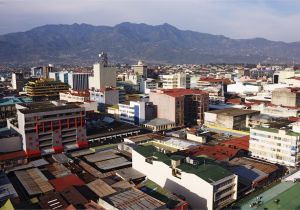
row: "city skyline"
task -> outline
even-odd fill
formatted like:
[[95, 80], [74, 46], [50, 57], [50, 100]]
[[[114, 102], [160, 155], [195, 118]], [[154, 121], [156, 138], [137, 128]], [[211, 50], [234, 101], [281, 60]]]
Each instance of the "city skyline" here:
[[190, 30], [207, 33], [224, 35], [231, 38], [237, 38], [242, 39], [260, 37], [276, 41], [282, 41], [289, 42], [300, 41], [300, 30], [295, 27], [295, 23], [300, 21], [300, 3], [295, 0], [282, 1], [280, 0], [253, 0], [255, 1], [245, 0], [240, 1], [234, 0], [223, 0], [177, 1], [165, 0], [161, 1], [153, 0], [146, 0], [140, 1], [132, 0], [118, 1], [120, 0], [106, 1], [90, 0], [86, 1], [78, 0], [53, 0], [45, 2], [38, 0], [2, 0], [0, 3], [0, 34], [4, 34], [12, 32], [26, 31], [35, 27], [47, 24], [62, 24], [85, 23], [95, 25], [105, 25], [112, 26], [123, 22], [144, 23], [154, 25], [168, 23], [184, 30]]

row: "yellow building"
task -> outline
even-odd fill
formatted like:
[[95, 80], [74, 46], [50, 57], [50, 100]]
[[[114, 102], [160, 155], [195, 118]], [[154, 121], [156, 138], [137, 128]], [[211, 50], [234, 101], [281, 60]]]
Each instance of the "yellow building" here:
[[63, 92], [68, 90], [69, 88], [70, 87], [66, 84], [52, 79], [41, 79], [34, 81], [30, 81], [26, 84], [25, 89], [26, 93], [30, 98], [31, 96], [34, 101], [48, 100], [58, 100], [59, 98], [59, 92]]

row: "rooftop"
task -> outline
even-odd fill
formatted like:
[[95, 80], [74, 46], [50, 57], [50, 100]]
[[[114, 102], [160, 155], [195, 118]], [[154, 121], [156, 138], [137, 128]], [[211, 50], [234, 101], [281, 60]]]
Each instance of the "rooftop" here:
[[[198, 164], [194, 165], [184, 162], [179, 165], [178, 168], [187, 173], [191, 173], [196, 175], [208, 182], [212, 183], [228, 176], [232, 175], [233, 174], [229, 171], [218, 165], [214, 162], [209, 159], [201, 157], [193, 158], [193, 160]], [[139, 153], [145, 157], [152, 157], [156, 158], [154, 160], [163, 162], [168, 165], [171, 165], [171, 160], [172, 158], [163, 153], [157, 151], [157, 149], [153, 146], [138, 146], [133, 148], [135, 149], [134, 150]]]
[[63, 191], [71, 186], [81, 186], [85, 184], [79, 177], [73, 174], [59, 178], [50, 180], [48, 181], [53, 185], [56, 190], [60, 192]]
[[206, 112], [209, 113], [220, 114], [230, 116], [237, 116], [251, 114], [255, 113], [259, 113], [259, 111], [253, 110], [249, 110], [234, 108], [226, 108], [228, 109], [215, 110]]
[[26, 108], [24, 109], [19, 109], [20, 112], [24, 114], [37, 113], [42, 112], [46, 112], [62, 110], [66, 110], [78, 108], [82, 108], [79, 105], [71, 103], [69, 104], [60, 104], [58, 103], [56, 104], [52, 102], [46, 101], [44, 102], [38, 102], [22, 105]]
[[[279, 129], [274, 128], [260, 127], [254, 127], [256, 128], [251, 128], [251, 130], [257, 130], [264, 131], [268, 132], [277, 133], [281, 130]], [[300, 136], [300, 133], [293, 132], [292, 130], [288, 129], [286, 130], [284, 131], [286, 131], [286, 135], [293, 136]]]
[[154, 119], [153, 119], [144, 123], [145, 124], [153, 126], [158, 126], [165, 125], [174, 124], [176, 123], [167, 119], [161, 118], [156, 118]]
[[17, 104], [24, 103], [31, 103], [32, 101], [33, 100], [29, 97], [6, 97], [8, 98], [4, 98], [0, 99], [0, 106], [4, 106]]
[[179, 88], [176, 88], [172, 89], [161, 89], [156, 91], [159, 93], [168, 95], [172, 97], [178, 97], [186, 95], [198, 95], [209, 94], [206, 92], [201, 90], [187, 89]]

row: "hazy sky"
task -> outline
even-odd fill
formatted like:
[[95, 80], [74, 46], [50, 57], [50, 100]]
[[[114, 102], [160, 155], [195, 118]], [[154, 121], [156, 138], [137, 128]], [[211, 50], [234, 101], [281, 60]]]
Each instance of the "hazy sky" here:
[[179, 28], [215, 34], [221, 34], [233, 38], [245, 38], [262, 37], [273, 40], [289, 41], [300, 41], [300, 0], [0, 0], [0, 34], [19, 31], [25, 31], [34, 27], [46, 24], [61, 24], [86, 23], [96, 25], [113, 25], [127, 21], [137, 23], [144, 23], [156, 25], [161, 24], [166, 22]]

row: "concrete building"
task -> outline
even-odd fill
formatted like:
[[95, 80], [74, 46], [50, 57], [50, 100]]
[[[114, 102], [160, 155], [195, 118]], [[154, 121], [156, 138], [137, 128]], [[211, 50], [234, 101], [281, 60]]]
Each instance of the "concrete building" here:
[[132, 151], [132, 167], [137, 170], [146, 175], [148, 179], [152, 180], [164, 188], [179, 195], [183, 196], [190, 205], [195, 209], [205, 209], [210, 210], [215, 209], [219, 209], [235, 201], [237, 197], [237, 176], [227, 170], [207, 159], [201, 158], [191, 158], [179, 155], [171, 155], [169, 156], [163, 153], [157, 151], [155, 147], [151, 146], [136, 146]]
[[165, 89], [183, 88], [190, 88], [190, 80], [189, 75], [188, 75], [184, 73], [176, 73], [174, 74], [164, 75], [160, 75], [160, 79], [162, 83], [162, 88]]
[[300, 88], [281, 88], [279, 89], [275, 89], [272, 93], [272, 104], [276, 105], [281, 106], [295, 107], [300, 105]]
[[146, 79], [142, 78], [141, 77], [140, 84], [140, 92], [143, 93], [148, 94], [152, 91], [150, 90], [154, 90], [158, 88], [158, 84], [156, 80], [149, 78]]
[[85, 109], [76, 104], [64, 104], [60, 102], [56, 102], [39, 102], [28, 104], [16, 105], [17, 111], [16, 118], [8, 119], [8, 127], [18, 132], [22, 137], [23, 149], [27, 154], [28, 156], [32, 156], [57, 152], [66, 149], [73, 149], [87, 146], [87, 142], [85, 122]]
[[65, 92], [60, 92], [59, 95], [59, 100], [61, 100], [69, 102], [86, 102], [90, 101], [90, 93], [88, 92], [69, 91]]
[[299, 152], [300, 134], [300, 124], [294, 124], [292, 129], [282, 128], [281, 129], [261, 127], [255, 127], [250, 129], [250, 140], [249, 151], [251, 152], [251, 156], [271, 162], [278, 163], [283, 165], [295, 167], [299, 165], [299, 160], [300, 156]]
[[34, 81], [30, 81], [26, 84], [25, 88], [26, 94], [30, 97], [35, 101], [50, 100], [58, 100], [59, 98], [59, 93], [62, 92], [67, 91], [70, 87], [66, 84], [52, 79], [41, 79]]
[[237, 130], [245, 129], [248, 125], [249, 118], [254, 115], [257, 115], [261, 112], [254, 110], [245, 110], [234, 108], [226, 108], [228, 109], [217, 110], [205, 112], [205, 120], [204, 124], [207, 126], [214, 126]]
[[90, 76], [89, 79], [89, 89], [94, 90], [98, 90], [102, 88], [109, 87], [116, 87], [116, 68], [105, 65], [102, 63], [95, 63], [93, 67], [93, 76]]
[[77, 73], [65, 71], [60, 71], [62, 72], [50, 72], [49, 74], [49, 78], [51, 78], [55, 80], [55, 81], [59, 81], [69, 85], [71, 89], [75, 90], [76, 91], [87, 91], [89, 88], [89, 73]]
[[98, 107], [99, 111], [105, 111], [106, 106], [109, 105], [115, 105], [119, 104], [120, 100], [121, 99], [119, 98], [124, 96], [120, 95], [120, 90], [116, 88], [109, 87], [105, 87], [97, 90], [90, 90], [90, 100], [95, 101], [98, 103]]
[[204, 122], [204, 112], [208, 110], [208, 102], [209, 98], [208, 93], [199, 90], [183, 89], [164, 89], [150, 92], [150, 96], [149, 100], [155, 105], [157, 106], [157, 117], [166, 119], [175, 122], [176, 126], [181, 126], [191, 124], [199, 124]]
[[156, 117], [156, 109], [153, 105], [152, 103], [141, 101], [130, 101], [129, 104], [119, 104], [119, 120], [125, 122], [132, 124], [139, 125], [147, 120], [150, 120]]
[[23, 73], [12, 73], [12, 79], [11, 81], [12, 89], [19, 91], [22, 91], [24, 87], [24, 78]]
[[284, 107], [271, 105], [259, 104], [253, 104], [252, 106], [251, 104], [251, 109], [254, 110], [260, 111], [260, 113], [274, 117], [282, 117], [284, 118], [289, 117], [299, 117], [300, 115], [300, 109], [299, 109], [295, 107]]
[[146, 78], [147, 78], [147, 66], [142, 62], [144, 61], [139, 60], [137, 64], [138, 65], [132, 65], [132, 68], [135, 74], [139, 74], [138, 75], [143, 77]]

